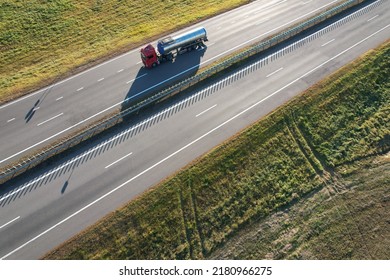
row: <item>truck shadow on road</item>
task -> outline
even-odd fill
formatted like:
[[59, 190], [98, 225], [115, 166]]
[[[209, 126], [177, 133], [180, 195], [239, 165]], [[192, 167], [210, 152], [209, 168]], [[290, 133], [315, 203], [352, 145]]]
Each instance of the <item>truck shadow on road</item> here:
[[[238, 67], [230, 70], [208, 81], [204, 81], [195, 88], [190, 88], [170, 98], [142, 109], [142, 114], [140, 111], [127, 115], [123, 122], [89, 139], [35, 167], [18, 177], [5, 183], [0, 190], [0, 207], [4, 207], [38, 189], [44, 187], [57, 188], [60, 195], [65, 195], [72, 186], [74, 180], [70, 181], [70, 177], [83, 176], [82, 166], [97, 158], [116, 147], [123, 144], [131, 144], [130, 140], [161, 122], [166, 121], [180, 112], [214, 94], [223, 94], [223, 89], [250, 74], [264, 68], [273, 61], [294, 50], [296, 47], [281, 52], [279, 48], [285, 48], [285, 43], [268, 50], [260, 55], [256, 56]], [[156, 84], [155, 88], [162, 88], [168, 84], [164, 82], [168, 77], [177, 76], [171, 82], [194, 75], [199, 68], [199, 63], [205, 50], [194, 55], [190, 53], [180, 56], [181, 61], [161, 65], [153, 69], [147, 70], [141, 67], [126, 96], [127, 103], [122, 106], [123, 111], [140, 98], [146, 98], [150, 95], [149, 88]], [[83, 187], [90, 188], [87, 185]]]
[[162, 63], [154, 68], [148, 69], [144, 67], [141, 68], [134, 79], [130, 81], [131, 85], [122, 104], [122, 110], [124, 110], [139, 102], [176, 83], [196, 74], [200, 66], [201, 60], [207, 50], [206, 46], [189, 52], [177, 55], [173, 61], [169, 61]]
[[[109, 130], [102, 136], [91, 139], [82, 144], [76, 149], [72, 149], [64, 154], [56, 156], [48, 161], [26, 172], [22, 177], [16, 178], [5, 183], [0, 192], [0, 207], [3, 207], [43, 186], [47, 185], [54, 181], [58, 181], [59, 193], [64, 194], [70, 185], [69, 178], [65, 178], [66, 174], [72, 174], [79, 166], [100, 155], [163, 120], [168, 118], [180, 110], [179, 106], [168, 110], [166, 109], [171, 106], [180, 99], [184, 99], [186, 95], [183, 96], [173, 98], [172, 101], [161, 103], [157, 106], [149, 106], [145, 108], [143, 114], [132, 114], [125, 120], [124, 124]], [[134, 79], [129, 82], [130, 86], [121, 108], [123, 110], [167, 87], [179, 81], [192, 76], [196, 74], [200, 66], [201, 60], [207, 50], [207, 46], [190, 52], [179, 55], [171, 62], [166, 62], [152, 69], [141, 68]], [[38, 100], [26, 116], [26, 122], [30, 121], [35, 111], [36, 107], [40, 104], [42, 100]]]
[[[199, 85], [195, 88], [190, 88], [170, 98], [142, 109], [142, 113], [136, 112], [128, 115], [121, 124], [115, 126], [54, 157], [23, 174], [5, 183], [0, 190], [0, 207], [4, 207], [38, 189], [44, 187], [57, 188], [60, 195], [66, 195], [67, 191], [72, 187], [72, 183], [69, 179], [83, 172], [81, 166], [88, 164], [92, 160], [99, 157], [114, 148], [122, 144], [127, 143], [137, 135], [170, 118], [178, 113], [200, 101], [216, 93], [223, 93], [222, 89], [252, 73], [265, 67], [270, 63], [292, 51], [301, 45], [295, 45], [285, 51], [286, 43], [282, 43], [251, 59], [246, 63], [237, 68], [232, 69], [221, 75]], [[136, 102], [138, 97], [142, 99], [150, 96], [153, 87], [154, 92], [165, 87], [169, 84], [189, 76], [194, 75], [199, 68], [199, 63], [205, 50], [201, 50], [196, 55], [189, 53], [179, 56], [175, 62], [162, 64], [153, 69], [140, 69], [137, 76], [132, 83], [121, 109], [124, 110]], [[172, 75], [177, 77], [171, 79]]]
[[[124, 143], [129, 144], [129, 140], [137, 135], [174, 115], [197, 102], [217, 92], [229, 85], [251, 73], [264, 68], [273, 61], [291, 53], [315, 39], [345, 23], [348, 20], [332, 25], [340, 18], [336, 17], [299, 35], [273, 47], [251, 59], [244, 65], [209, 82], [194, 90], [188, 90], [158, 104], [145, 108], [141, 114], [130, 114], [123, 123], [114, 127], [63, 153], [58, 155], [17, 177], [3, 184], [0, 189], [0, 207], [4, 207], [9, 204], [43, 186], [57, 188], [58, 192], [65, 196], [70, 191], [76, 176], [83, 172], [80, 167], [95, 158], [99, 157], [114, 148]], [[186, 77], [194, 75], [199, 68], [201, 59], [206, 49], [179, 55], [173, 63], [166, 63], [149, 70], [141, 68], [136, 77], [131, 83], [122, 108], [124, 110], [139, 98], [145, 98], [150, 95], [152, 91], [157, 91]], [[25, 117], [30, 121], [35, 108], [43, 102], [42, 96]], [[314, 33], [328, 25], [329, 29]], [[314, 34], [306, 39], [309, 33]], [[84, 184], [84, 188], [89, 186]]]
[[[57, 187], [59, 193], [66, 195], [73, 183], [73, 177], [79, 176], [83, 171], [79, 168], [94, 159], [99, 157], [114, 148], [124, 143], [128, 144], [129, 140], [152, 127], [213, 94], [222, 93], [221, 89], [254, 72], [267, 70], [267, 65], [291, 53], [326, 33], [336, 28], [345, 22], [330, 26], [337, 18], [328, 23], [329, 29], [316, 33], [312, 33], [324, 27], [325, 23], [318, 26], [271, 48], [264, 52], [252, 58], [240, 67], [230, 70], [195, 89], [189, 89], [171, 98], [142, 110], [142, 114], [133, 113], [128, 115], [124, 122], [56, 156], [46, 162], [3, 184], [0, 190], [0, 207], [3, 207], [43, 186], [51, 187]], [[121, 110], [126, 109], [140, 98], [147, 98], [150, 94], [187, 77], [194, 75], [199, 68], [200, 61], [206, 49], [179, 55], [173, 63], [168, 62], [153, 69], [140, 69], [136, 78], [132, 81]], [[42, 97], [39, 104], [34, 104], [33, 108], [42, 103]], [[314, 35], [305, 38], [309, 33]]]

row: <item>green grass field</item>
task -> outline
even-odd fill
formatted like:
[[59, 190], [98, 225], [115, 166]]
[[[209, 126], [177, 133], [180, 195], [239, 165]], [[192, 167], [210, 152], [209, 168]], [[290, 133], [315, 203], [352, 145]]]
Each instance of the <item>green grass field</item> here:
[[390, 153], [382, 156], [376, 156], [355, 162], [353, 172], [343, 173], [334, 184], [328, 184], [327, 187], [313, 193], [291, 206], [275, 213], [260, 222], [254, 223], [241, 231], [209, 257], [213, 259], [386, 259], [390, 259]]
[[[340, 177], [360, 171], [363, 160], [387, 153], [390, 149], [390, 41], [379, 48], [340, 70], [324, 81], [314, 86], [298, 97], [199, 159], [183, 170], [77, 236], [46, 256], [50, 259], [201, 259], [214, 256], [217, 249], [228, 248], [229, 241], [255, 224], [264, 222], [274, 213], [301, 203], [317, 192], [338, 190]], [[338, 249], [332, 257], [330, 248], [328, 254], [304, 254], [306, 246], [321, 248], [332, 245], [327, 243], [349, 232], [343, 231], [328, 231], [322, 236], [322, 222], [329, 220], [326, 207], [317, 213], [314, 207], [312, 216], [323, 215], [323, 220], [314, 221], [307, 228], [315, 233], [304, 232], [302, 236], [309, 236], [308, 243], [304, 240], [292, 245], [287, 242], [285, 251], [294, 247], [294, 254], [267, 254], [275, 251], [279, 243], [272, 241], [264, 245], [267, 249], [263, 255], [239, 254], [243, 258], [268, 257], [272, 258], [297, 257], [353, 258], [360, 255], [353, 251], [359, 247], [358, 243], [344, 245], [351, 252], [342, 255]], [[375, 193], [375, 186], [366, 185], [363, 178], [361, 183], [356, 183], [359, 192], [365, 195], [365, 187]], [[378, 183], [380, 191], [389, 192], [383, 187], [388, 181], [388, 176]], [[354, 238], [355, 231], [350, 230], [352, 241], [361, 242], [361, 236]], [[280, 220], [281, 224], [286, 223], [287, 235], [289, 220]], [[359, 224], [360, 216], [356, 214], [354, 224]], [[349, 196], [345, 195], [343, 199], [348, 203]], [[376, 258], [375, 251], [369, 257]]]
[[179, 1], [168, 1], [152, 0], [142, 1], [120, 0], [99, 0], [77, 1], [71, 0], [39, 1], [35, 0], [29, 1], [3, 0], [0, 5], [0, 103], [31, 90], [56, 81], [73, 72], [87, 67], [110, 56], [129, 50], [154, 38], [173, 31], [189, 24], [249, 2], [249, 0], [213, 0], [197, 1], [193, 0]]

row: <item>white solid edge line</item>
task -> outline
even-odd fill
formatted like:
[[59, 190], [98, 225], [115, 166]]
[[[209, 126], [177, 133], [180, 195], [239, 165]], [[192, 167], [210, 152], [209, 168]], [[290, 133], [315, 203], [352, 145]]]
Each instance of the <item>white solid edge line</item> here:
[[196, 115], [195, 117], [198, 117], [202, 115], [212, 109], [218, 105], [216, 104], [207, 109]]
[[[86, 122], [91, 119], [127, 101], [140, 95], [147, 91], [148, 91], [162, 84], [198, 67], [201, 65], [206, 63], [231, 51], [240, 47], [252, 41], [257, 39], [262, 36], [266, 35], [280, 28], [290, 24], [310, 14], [315, 12], [338, 1], [339, 0], [335, 0], [323, 6], [301, 16], [295, 19], [280, 26], [260, 35], [255, 37], [228, 50], [223, 52], [218, 55], [203, 62], [188, 69], [169, 78], [142, 91], [135, 95], [130, 97], [107, 108], [65, 129], [43, 140], [8, 157], [4, 159], [0, 160], [0, 164], [10, 159], [43, 143], [81, 124]], [[137, 77], [139, 78], [143, 76]]]
[[[167, 79], [136, 94], [105, 109], [71, 126], [43, 140], [8, 157], [4, 159], [0, 160], [0, 164], [10, 159], [43, 143], [81, 124], [86, 122], [91, 119], [107, 111], [144, 93], [145, 92], [150, 90], [162, 84], [198, 67], [201, 65], [206, 63], [235, 49], [247, 44], [252, 41], [257, 39], [262, 36], [266, 35], [280, 28], [290, 24], [306, 16], [334, 3], [339, 0], [335, 0], [327, 4], [308, 13], [297, 18], [265, 33], [253, 38], [230, 49], [224, 52], [220, 53], [220, 54], [201, 63], [190, 68]], [[139, 78], [143, 76], [137, 77]], [[130, 81], [126, 83], [130, 83]]]
[[96, 69], [107, 64], [112, 62], [125, 56], [135, 52], [139, 50], [132, 50], [128, 52], [111, 59], [93, 67], [86, 70], [68, 78], [51, 85], [50, 85], [35, 92], [29, 94], [16, 100], [6, 104], [0, 106], [0, 110], [4, 108], [19, 102], [23, 100], [31, 97], [41, 92], [49, 89], [56, 86], [73, 79], [84, 74]]
[[0, 202], [15, 194], [20, 192], [39, 181], [44, 179], [62, 169], [83, 158], [87, 156], [97, 150], [111, 143], [117, 139], [128, 133], [137, 129], [145, 124], [158, 118], [171, 110], [173, 110], [189, 100], [193, 100], [195, 98], [204, 91], [199, 91], [198, 93], [162, 111], [158, 113], [147, 119], [140, 122], [134, 126], [122, 132], [100, 144], [90, 149], [84, 153], [68, 161], [51, 171], [44, 174], [20, 188], [0, 198]]
[[286, 85], [264, 98], [242, 111], [224, 122], [213, 129], [194, 140], [168, 156], [143, 171], [105, 194], [72, 214], [54, 225], [40, 234], [26, 242], [4, 256], [0, 258], [0, 260], [8, 257], [26, 246], [37, 239], [58, 226], [64, 223], [73, 217], [92, 206], [98, 202], [126, 185], [172, 157], [194, 144], [207, 136], [230, 122], [263, 102], [296, 82], [320, 68], [326, 64], [357, 46], [384, 30], [390, 26], [390, 24], [372, 34], [358, 42], [341, 52], [335, 56], [322, 63]]
[[[189, 68], [173, 76], [142, 91], [124, 100], [119, 103], [112, 106], [113, 107], [118, 105], [122, 103], [122, 102], [126, 102], [133, 98], [134, 98], [148, 91], [177, 77], [194, 69], [195, 69], [204, 64], [228, 53], [257, 39], [260, 37], [264, 36], [276, 30], [292, 23], [308, 15], [316, 12], [321, 9], [334, 3], [338, 1], [339, 0], [335, 0], [323, 6], [303, 15], [280, 26], [270, 30], [264, 33], [242, 43], [238, 45], [225, 51], [220, 53], [212, 58], [211, 58]], [[130, 80], [128, 83], [131, 82]]]
[[124, 134], [119, 134], [119, 136], [113, 138], [108, 141], [103, 142], [103, 143], [96, 146], [84, 153], [63, 164], [47, 173], [42, 175], [36, 179], [32, 181], [31, 181], [22, 187], [12, 192], [7, 194], [3, 197], [0, 198], [0, 202], [14, 195], [15, 194], [20, 192], [32, 185], [44, 179], [62, 169], [87, 156], [95, 151], [117, 139], [123, 135]]
[[[37, 91], [26, 96], [9, 103], [0, 106], [0, 109], [2, 109], [18, 102], [35, 95], [41, 92], [42, 91], [46, 90], [79, 76], [104, 65], [122, 57], [134, 52], [139, 51], [137, 50], [133, 50], [129, 52], [98, 65], [78, 74], [75, 75], [57, 83], [44, 88]], [[289, 22], [271, 30], [263, 34], [253, 38], [241, 44], [210, 59], [200, 64], [199, 64], [195, 66], [197, 67], [205, 63], [226, 53], [250, 42], [260, 37], [268, 34], [276, 30], [292, 23], [308, 15], [316, 12], [338, 1], [339, 0], [335, 0], [331, 2], [310, 12], [299, 17]], [[188, 70], [181, 73], [181, 74], [186, 72], [191, 70]], [[191, 69], [196, 68], [194, 67], [193, 67], [189, 69]], [[155, 87], [154, 85], [152, 88]], [[166, 80], [167, 81], [171, 79]]]
[[84, 123], [101, 114], [111, 109], [124, 102], [123, 100], [122, 102], [115, 104], [109, 107], [104, 110], [97, 113], [63, 130], [39, 142], [14, 154], [2, 160], [0, 160], [0, 163], [2, 163], [12, 158], [41, 144], [57, 136], [78, 126], [83, 123]]
[[53, 170], [42, 175], [36, 179], [28, 183], [22, 187], [12, 192], [7, 194], [3, 197], [0, 198], [0, 202], [15, 194], [20, 192], [39, 181], [44, 179], [62, 169], [83, 158], [87, 156], [97, 150], [111, 143], [117, 139], [128, 133], [137, 129], [147, 123], [163, 115], [167, 112], [176, 108], [180, 106], [187, 101], [193, 99], [203, 91], [200, 91], [195, 95], [188, 98], [172, 106], [145, 120], [140, 122], [134, 126], [118, 134], [114, 137], [90, 149], [84, 153], [66, 162]]
[[232, 48], [220, 53], [212, 58], [206, 60], [201, 63], [187, 69], [165, 80], [146, 89], [133, 96], [132, 96], [117, 104], [112, 106], [113, 107], [127, 101], [140, 95], [160, 85], [177, 77], [194, 69], [198, 68], [202, 65], [217, 58], [226, 54], [257, 39], [285, 26], [289, 25], [294, 22], [308, 15], [316, 12], [338, 1], [339, 0], [335, 0], [327, 4], [301, 16], [297, 18], [268, 31], [242, 43]]
[[[295, 19], [292, 20], [279, 26], [268, 31], [242, 43], [230, 49], [220, 53], [220, 54], [201, 63], [178, 74], [179, 75], [189, 71], [194, 68], [206, 63], [210, 61], [236, 49], [253, 41], [259, 38], [275, 31], [292, 23], [301, 19], [326, 7], [333, 4], [339, 0], [335, 0], [310, 12], [300, 16]], [[167, 81], [170, 79], [166, 80]]]
[[12, 220], [1, 226], [0, 227], [1, 230], [4, 226], [5, 227], [15, 221], [21, 217], [19, 216], [17, 217]]
[[7, 194], [3, 197], [0, 198], [0, 202], [15, 194], [20, 192], [39, 181], [44, 179], [62, 169], [83, 158], [87, 156], [97, 150], [111, 143], [117, 139], [128, 133], [137, 129], [145, 124], [158, 118], [163, 115], [167, 112], [171, 111], [185, 103], [189, 100], [193, 100], [200, 94], [205, 90], [201, 90], [196, 94], [174, 105], [152, 116], [147, 119], [140, 122], [134, 126], [122, 132], [100, 144], [90, 149], [84, 153], [66, 162], [58, 167], [31, 181], [22, 187], [12, 192]]
[[110, 164], [105, 167], [105, 169], [106, 169], [114, 165], [120, 161], [126, 158], [131, 155], [132, 155], [132, 152], [130, 152], [130, 153], [124, 156]]

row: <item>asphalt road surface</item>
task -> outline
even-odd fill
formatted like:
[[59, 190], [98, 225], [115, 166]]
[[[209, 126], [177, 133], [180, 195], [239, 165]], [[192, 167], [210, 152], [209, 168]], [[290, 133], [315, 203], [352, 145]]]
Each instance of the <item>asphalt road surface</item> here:
[[[127, 127], [123, 126], [46, 167], [4, 186], [0, 194], [0, 259], [36, 259], [93, 223], [165, 178], [287, 101], [327, 75], [390, 38], [390, 6], [387, 0], [371, 6], [363, 12], [358, 12], [351, 17], [317, 33], [309, 40], [285, 45], [268, 56], [252, 61], [252, 65], [244, 66], [246, 70], [229, 73], [218, 81], [186, 96], [181, 96], [141, 114], [128, 121]], [[229, 22], [229, 14], [216, 18], [224, 18], [223, 23]], [[61, 125], [52, 123], [52, 130]], [[160, 74], [163, 72], [151, 72], [146, 75]], [[213, 52], [211, 45], [205, 54]], [[216, 25], [210, 29], [218, 30]], [[53, 120], [60, 119], [62, 115]]]
[[299, 22], [341, 1], [331, 0], [301, 1], [297, 0], [261, 0], [192, 26], [188, 29], [204, 25], [208, 33], [209, 42], [206, 50], [178, 56], [174, 64], [166, 63], [152, 70], [147, 70], [142, 67], [139, 50], [134, 50], [54, 85], [43, 89], [11, 103], [0, 106], [0, 168], [8, 165], [25, 156], [30, 155], [35, 151], [48, 145], [55, 140], [63, 137], [67, 134], [79, 129], [113, 111], [120, 109], [123, 101], [141, 93], [145, 94], [150, 91], [160, 89], [175, 81], [194, 74], [197, 69], [249, 44], [276, 33], [292, 24]]

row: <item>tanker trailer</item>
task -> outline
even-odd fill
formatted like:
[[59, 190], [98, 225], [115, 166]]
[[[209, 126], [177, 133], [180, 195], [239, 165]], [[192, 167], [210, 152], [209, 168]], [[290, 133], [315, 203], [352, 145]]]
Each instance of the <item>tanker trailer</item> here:
[[169, 36], [165, 38], [158, 41], [156, 50], [151, 43], [145, 47], [141, 49], [141, 58], [143, 63], [146, 68], [150, 68], [155, 67], [162, 62], [167, 61], [172, 61], [175, 56], [189, 51], [204, 47], [204, 42], [208, 41], [206, 32], [205, 28], [201, 27], [176, 36]]

